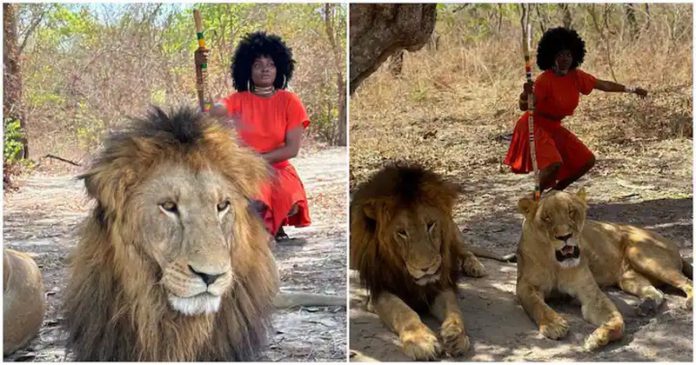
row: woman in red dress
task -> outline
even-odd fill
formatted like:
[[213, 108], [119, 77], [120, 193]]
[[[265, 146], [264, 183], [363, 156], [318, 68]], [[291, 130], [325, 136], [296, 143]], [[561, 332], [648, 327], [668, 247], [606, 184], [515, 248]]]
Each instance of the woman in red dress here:
[[[519, 106], [522, 111], [528, 111], [527, 94], [533, 91], [535, 103], [534, 118], [534, 137], [536, 148], [537, 165], [539, 169], [541, 191], [548, 189], [562, 190], [583, 176], [595, 164], [595, 156], [574, 134], [561, 125], [562, 118], [572, 115], [579, 102], [580, 94], [587, 95], [594, 89], [609, 92], [621, 92], [634, 93], [642, 97], [647, 96], [647, 91], [638, 87], [629, 87], [609, 81], [601, 80], [576, 68], [584, 61], [585, 49], [584, 42], [574, 30], [559, 27], [548, 30], [543, 35], [537, 50], [537, 64], [543, 72], [538, 76], [535, 82], [526, 84], [519, 100]], [[516, 173], [527, 173], [533, 170], [530, 154], [528, 124], [529, 112], [525, 112], [517, 122], [507, 155], [504, 161]]]
[[[307, 226], [311, 224], [305, 190], [297, 172], [288, 160], [298, 155], [301, 144], [303, 131], [309, 124], [309, 119], [302, 103], [296, 94], [285, 90], [293, 75], [294, 65], [291, 49], [276, 35], [268, 35], [264, 32], [254, 32], [246, 35], [240, 42], [234, 54], [231, 67], [233, 83], [236, 92], [218, 101], [210, 111], [211, 115], [232, 121], [242, 141], [257, 151], [273, 168], [273, 177], [264, 187], [260, 196], [256, 197], [254, 202], [262, 217], [267, 230], [279, 241], [290, 239], [281, 227], [288, 225], [299, 227]], [[203, 62], [207, 61], [208, 54], [207, 50], [203, 52]]]

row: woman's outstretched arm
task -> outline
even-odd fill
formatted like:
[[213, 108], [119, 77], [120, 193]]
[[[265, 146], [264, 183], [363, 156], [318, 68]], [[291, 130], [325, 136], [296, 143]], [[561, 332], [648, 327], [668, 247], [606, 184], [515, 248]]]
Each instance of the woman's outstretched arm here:
[[610, 81], [597, 79], [594, 88], [595, 89], [607, 92], [621, 92], [634, 93], [641, 97], [645, 97], [648, 93], [647, 90], [643, 89], [639, 87], [628, 87], [621, 84]]

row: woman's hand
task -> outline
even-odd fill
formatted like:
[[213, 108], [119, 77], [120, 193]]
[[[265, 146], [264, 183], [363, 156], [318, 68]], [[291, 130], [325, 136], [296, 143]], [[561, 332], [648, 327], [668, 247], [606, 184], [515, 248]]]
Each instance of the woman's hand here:
[[525, 95], [525, 99], [529, 94], [533, 93], [533, 88], [534, 82], [532, 81], [527, 81], [523, 86], [523, 95]]
[[646, 97], [648, 95], [648, 91], [639, 87], [636, 87], [634, 93], [641, 97], [642, 98]]

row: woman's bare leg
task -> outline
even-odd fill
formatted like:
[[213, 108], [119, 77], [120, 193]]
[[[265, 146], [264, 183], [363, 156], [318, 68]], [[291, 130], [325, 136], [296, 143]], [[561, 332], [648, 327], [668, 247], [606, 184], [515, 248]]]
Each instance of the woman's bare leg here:
[[556, 184], [556, 177], [561, 166], [561, 163], [553, 163], [539, 172], [540, 180], [540, 188], [542, 192], [549, 188], [553, 188]]
[[552, 189], [559, 190], [563, 190], [571, 184], [579, 179], [583, 176], [593, 167], [595, 163], [595, 158], [593, 154], [588, 161], [578, 172], [567, 178], [558, 182]]

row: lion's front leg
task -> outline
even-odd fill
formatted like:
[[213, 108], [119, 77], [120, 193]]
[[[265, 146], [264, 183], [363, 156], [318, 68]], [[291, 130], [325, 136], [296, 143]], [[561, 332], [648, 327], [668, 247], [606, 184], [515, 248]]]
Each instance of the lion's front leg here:
[[584, 348], [588, 350], [595, 350], [608, 344], [609, 342], [621, 339], [623, 336], [624, 324], [622, 316], [614, 304], [599, 287], [594, 280], [587, 280], [583, 286], [577, 288], [577, 297], [581, 303], [583, 317], [588, 321], [599, 327], [585, 340]]
[[518, 281], [516, 290], [518, 299], [527, 313], [538, 326], [541, 333], [546, 337], [552, 339], [559, 339], [563, 337], [567, 334], [569, 325], [566, 320], [552, 309], [545, 303], [543, 293], [535, 287], [522, 281]]
[[468, 248], [462, 233], [457, 230], [457, 241], [456, 250], [460, 260], [461, 260], [461, 266], [462, 270], [467, 276], [474, 277], [481, 277], [486, 275], [486, 271], [484, 266], [477, 258]]
[[465, 329], [463, 320], [455, 292], [452, 289], [441, 292], [435, 299], [431, 311], [435, 317], [442, 321], [440, 333], [446, 352], [454, 357], [462, 355], [467, 352], [470, 346], [470, 341]]
[[413, 359], [418, 360], [429, 360], [436, 359], [441, 352], [441, 346], [436, 336], [420, 319], [417, 313], [399, 298], [393, 294], [388, 292], [384, 292], [374, 301], [374, 309], [382, 321], [393, 331], [399, 335], [404, 352]]

